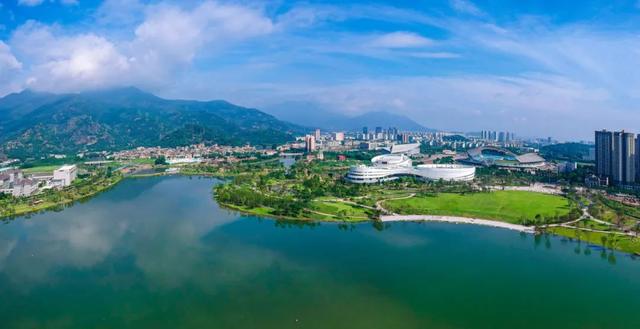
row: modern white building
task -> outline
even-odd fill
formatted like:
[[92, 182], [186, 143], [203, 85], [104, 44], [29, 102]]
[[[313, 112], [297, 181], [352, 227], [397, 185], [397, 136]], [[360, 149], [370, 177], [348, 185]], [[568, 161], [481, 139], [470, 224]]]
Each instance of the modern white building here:
[[420, 153], [420, 143], [413, 143], [409, 144], [395, 144], [390, 147], [391, 148], [385, 149], [391, 154], [401, 154], [412, 155]]
[[69, 186], [77, 177], [77, 165], [64, 165], [54, 171], [53, 176], [53, 181], [57, 182], [59, 186], [64, 186], [62, 187]]
[[410, 158], [403, 154], [390, 154], [377, 156], [371, 159], [372, 165], [370, 166], [361, 165], [352, 167], [345, 177], [346, 180], [353, 183], [376, 183], [389, 181], [397, 179], [403, 176], [412, 176], [427, 180], [467, 181], [475, 179], [475, 167], [471, 166], [451, 164], [427, 164], [419, 165], [414, 167]]

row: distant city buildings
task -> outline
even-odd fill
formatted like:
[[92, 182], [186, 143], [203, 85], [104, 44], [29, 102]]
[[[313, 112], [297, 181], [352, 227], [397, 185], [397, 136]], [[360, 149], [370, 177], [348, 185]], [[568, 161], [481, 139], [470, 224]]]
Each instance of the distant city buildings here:
[[638, 165], [640, 161], [640, 155], [638, 145], [638, 139], [634, 134], [623, 131], [614, 132], [605, 130], [595, 132], [595, 151], [596, 173], [599, 177], [607, 179], [614, 184], [619, 185], [629, 185], [634, 184], [640, 181], [638, 174]]
[[345, 139], [345, 133], [343, 132], [334, 132], [333, 135], [333, 140], [338, 142], [346, 140]]
[[480, 138], [483, 140], [488, 141], [492, 141], [504, 143], [510, 142], [515, 140], [515, 134], [511, 132], [503, 131], [499, 132], [495, 131], [483, 130], [480, 134]]
[[305, 138], [305, 151], [309, 153], [314, 152], [316, 149], [316, 140], [314, 136], [312, 135], [306, 135]]

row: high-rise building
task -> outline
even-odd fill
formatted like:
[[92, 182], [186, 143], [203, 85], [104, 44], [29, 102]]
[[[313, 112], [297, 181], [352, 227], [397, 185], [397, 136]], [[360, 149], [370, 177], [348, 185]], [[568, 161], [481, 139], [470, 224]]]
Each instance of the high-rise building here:
[[314, 136], [312, 135], [306, 135], [305, 138], [305, 148], [306, 152], [310, 153], [315, 151], [316, 147], [316, 141]]
[[402, 133], [401, 136], [401, 140], [403, 144], [408, 144], [409, 142], [409, 134], [407, 133]]
[[333, 133], [333, 139], [336, 141], [344, 141], [345, 137], [345, 136], [344, 132], [337, 132]]
[[499, 132], [498, 135], [498, 141], [500, 142], [504, 142], [506, 141], [506, 137], [505, 132]]
[[315, 131], [314, 136], [316, 140], [319, 140], [321, 135], [321, 132], [319, 128], [315, 129]]
[[595, 148], [596, 170], [597, 175], [601, 177], [605, 177], [617, 184], [631, 184], [636, 182], [637, 174], [636, 166], [639, 160], [637, 150], [636, 139], [634, 135], [623, 131], [617, 132], [611, 132], [604, 130], [595, 132], [595, 140], [596, 144]]
[[636, 178], [636, 182], [640, 184], [640, 134], [638, 134], [635, 140], [635, 162]]
[[368, 126], [367, 128], [366, 126], [362, 128], [362, 132], [364, 135], [368, 135]]
[[634, 183], [636, 175], [635, 164], [636, 160], [635, 153], [636, 149], [635, 144], [635, 138], [634, 134], [622, 131], [620, 132], [614, 132], [613, 135], [612, 176], [615, 183], [626, 184]]
[[607, 177], [611, 178], [612, 174], [612, 166], [613, 144], [613, 133], [605, 130], [600, 131], [595, 131], [595, 152], [596, 170], [596, 174], [601, 177]]

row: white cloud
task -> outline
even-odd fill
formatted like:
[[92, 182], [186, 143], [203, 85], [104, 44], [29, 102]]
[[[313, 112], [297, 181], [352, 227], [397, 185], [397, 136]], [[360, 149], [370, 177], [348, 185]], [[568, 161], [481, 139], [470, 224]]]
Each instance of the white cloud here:
[[2, 41], [0, 41], [0, 95], [20, 90], [19, 76], [22, 70], [23, 65], [14, 55], [8, 45], [7, 45]]
[[20, 5], [27, 6], [37, 6], [43, 3], [45, 1], [43, 0], [18, 0], [18, 4]]
[[371, 42], [371, 46], [383, 48], [410, 48], [423, 47], [428, 46], [433, 44], [433, 41], [429, 39], [412, 32], [399, 31], [397, 32], [387, 33], [376, 38]]
[[0, 40], [0, 73], [3, 73], [7, 71], [21, 69], [22, 65], [16, 58], [12, 53], [10, 47]]
[[37, 89], [44, 89], [54, 91], [73, 91], [120, 85], [134, 84], [144, 86], [152, 86], [173, 80], [180, 70], [190, 65], [198, 54], [211, 54], [226, 48], [231, 44], [273, 31], [273, 23], [260, 11], [252, 8], [235, 5], [228, 5], [208, 1], [188, 10], [175, 5], [163, 4], [145, 7], [144, 21], [135, 28], [133, 39], [127, 40], [110, 40], [95, 33], [77, 34], [70, 34], [56, 26], [49, 26], [34, 22], [29, 22], [15, 30], [11, 39], [11, 44], [28, 64], [28, 86]]
[[457, 11], [461, 13], [467, 14], [475, 16], [483, 16], [486, 14], [481, 10], [476, 6], [476, 5], [471, 2], [467, 0], [451, 0], [450, 3], [452, 8]]
[[[44, 0], [18, 0], [18, 4], [24, 6], [34, 7], [42, 4], [46, 1]], [[59, 0], [60, 3], [64, 5], [77, 5], [79, 4], [79, 0]], [[53, 2], [53, 0], [49, 1]]]
[[130, 69], [128, 58], [120, 53], [114, 44], [104, 38], [91, 33], [69, 36], [59, 36], [53, 28], [40, 24], [31, 22], [21, 27], [15, 32], [11, 42], [22, 56], [29, 59], [30, 63], [27, 81], [27, 87], [52, 91], [66, 91], [111, 86], [123, 81]]

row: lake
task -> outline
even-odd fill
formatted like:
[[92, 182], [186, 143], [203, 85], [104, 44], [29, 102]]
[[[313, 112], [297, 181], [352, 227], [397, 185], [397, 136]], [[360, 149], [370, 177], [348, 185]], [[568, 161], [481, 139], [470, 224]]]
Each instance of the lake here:
[[350, 226], [325, 223], [304, 226], [245, 216], [219, 208], [212, 198], [211, 189], [217, 180], [174, 176], [125, 180], [114, 188], [83, 203], [78, 203], [60, 212], [50, 212], [15, 219], [0, 225], [0, 328], [432, 328], [436, 329], [465, 328], [640, 328], [640, 261], [620, 252], [612, 253], [552, 236], [537, 237], [495, 228], [435, 223], [395, 223], [381, 229], [367, 223]]

